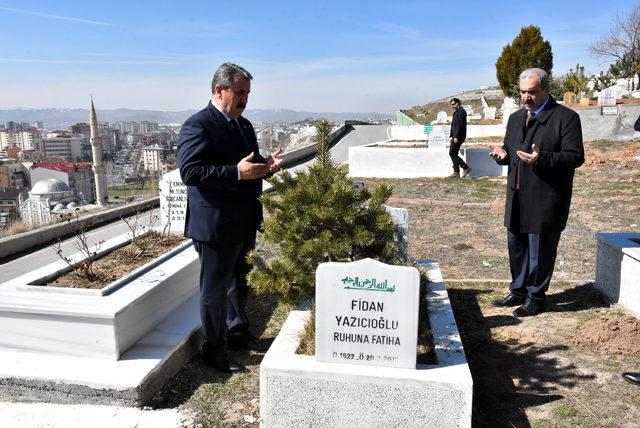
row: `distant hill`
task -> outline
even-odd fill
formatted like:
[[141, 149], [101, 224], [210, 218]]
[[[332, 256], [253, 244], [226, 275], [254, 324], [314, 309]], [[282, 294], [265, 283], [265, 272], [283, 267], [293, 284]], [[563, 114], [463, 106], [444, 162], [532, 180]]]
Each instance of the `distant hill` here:
[[470, 105], [473, 109], [475, 113], [482, 113], [483, 111], [481, 100], [481, 96], [484, 96], [489, 106], [499, 108], [501, 107], [504, 99], [504, 93], [497, 87], [489, 87], [491, 88], [467, 91], [447, 97], [428, 102], [422, 105], [414, 106], [408, 109], [401, 111], [420, 124], [429, 124], [431, 121], [436, 120], [436, 116], [439, 111], [445, 111], [450, 116], [453, 110], [450, 105], [451, 98], [459, 98], [463, 105]]
[[[0, 109], [0, 124], [5, 124], [10, 121], [19, 122], [42, 122], [46, 128], [67, 127], [79, 122], [88, 122], [88, 109], [58, 109], [54, 108], [38, 109], [14, 108], [16, 109]], [[390, 119], [392, 115], [377, 113], [360, 113], [310, 112], [303, 112], [288, 110], [274, 110], [258, 109], [256, 110], [246, 110], [245, 116], [255, 122], [265, 122], [270, 123], [274, 122], [289, 123], [302, 121], [306, 119], [316, 119], [325, 118], [332, 121], [340, 122], [346, 120], [368, 119], [383, 120]], [[121, 108], [113, 110], [97, 110], [98, 119], [102, 122], [138, 121], [149, 121], [161, 124], [181, 124], [197, 110], [177, 111], [138, 110]]]

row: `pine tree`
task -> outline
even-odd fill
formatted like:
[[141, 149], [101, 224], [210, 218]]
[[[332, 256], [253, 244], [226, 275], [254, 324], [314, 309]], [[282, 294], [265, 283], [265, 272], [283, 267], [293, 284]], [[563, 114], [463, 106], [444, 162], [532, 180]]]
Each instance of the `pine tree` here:
[[553, 64], [553, 57], [550, 43], [542, 38], [540, 28], [536, 26], [527, 26], [522, 28], [518, 36], [514, 38], [511, 44], [506, 45], [496, 63], [496, 75], [501, 89], [506, 96], [510, 96], [517, 100], [519, 99], [519, 76], [522, 71], [529, 68], [541, 68], [551, 75]]
[[317, 137], [317, 154], [315, 163], [306, 171], [299, 172], [295, 176], [286, 170], [271, 179], [275, 192], [264, 194], [261, 199], [269, 215], [264, 223], [264, 240], [279, 247], [279, 255], [267, 261], [254, 251], [248, 256], [249, 261], [257, 267], [248, 275], [248, 282], [258, 292], [276, 292], [287, 302], [298, 302], [302, 299], [313, 297], [315, 293], [315, 271], [319, 263], [332, 261], [347, 262], [369, 257], [388, 263], [395, 262], [397, 250], [393, 238], [395, 224], [383, 205], [392, 193], [392, 187], [380, 183], [371, 193], [368, 189], [355, 190], [345, 171], [332, 161], [329, 150], [331, 123], [323, 120], [316, 123]]

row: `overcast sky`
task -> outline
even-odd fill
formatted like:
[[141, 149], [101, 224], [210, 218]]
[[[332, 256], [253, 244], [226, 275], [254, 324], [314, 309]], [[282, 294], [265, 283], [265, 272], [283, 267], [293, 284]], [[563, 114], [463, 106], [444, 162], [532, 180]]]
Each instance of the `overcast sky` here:
[[0, 0], [0, 108], [25, 107], [85, 108], [92, 92], [97, 109], [132, 108], [163, 110], [181, 110], [201, 108], [209, 100], [211, 76], [219, 64], [228, 60], [245, 66], [254, 76], [249, 109], [286, 109], [312, 111], [358, 112], [372, 111], [387, 113], [465, 90], [496, 84], [495, 63], [503, 48], [526, 25], [538, 25], [554, 50], [554, 74], [564, 74], [579, 61], [589, 74], [609, 69], [603, 60], [589, 55], [588, 45], [609, 31], [617, 15], [624, 16], [635, 2], [628, 0], [539, 1], [532, 3], [501, 0], [485, 1], [249, 1], [238, 2], [202, 1], [52, 1]]

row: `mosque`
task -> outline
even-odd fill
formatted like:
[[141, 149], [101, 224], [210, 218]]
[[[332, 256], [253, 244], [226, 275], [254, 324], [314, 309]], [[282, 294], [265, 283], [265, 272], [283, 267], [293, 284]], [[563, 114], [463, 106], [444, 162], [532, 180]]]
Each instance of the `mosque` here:
[[[78, 196], [65, 182], [55, 178], [46, 178], [35, 183], [29, 192], [26, 200], [19, 200], [21, 217], [24, 222], [32, 224], [49, 224], [57, 215], [73, 211], [79, 207], [87, 205], [82, 195]], [[93, 163], [92, 167], [96, 189], [96, 202], [98, 206], [108, 206], [108, 198], [105, 167], [101, 159], [102, 150], [100, 138], [98, 132], [97, 118], [94, 105], [91, 99], [90, 116], [91, 140]]]

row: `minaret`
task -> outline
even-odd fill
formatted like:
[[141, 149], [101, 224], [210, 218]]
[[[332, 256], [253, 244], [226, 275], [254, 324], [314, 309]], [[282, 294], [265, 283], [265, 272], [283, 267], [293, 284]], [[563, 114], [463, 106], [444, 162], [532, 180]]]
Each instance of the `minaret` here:
[[106, 176], [105, 167], [102, 161], [102, 150], [100, 138], [98, 132], [98, 126], [97, 119], [92, 97], [91, 96], [90, 119], [90, 141], [92, 149], [92, 158], [93, 162], [92, 169], [94, 173], [94, 178], [96, 190], [96, 201], [99, 206], [104, 206], [108, 205], [108, 196]]

